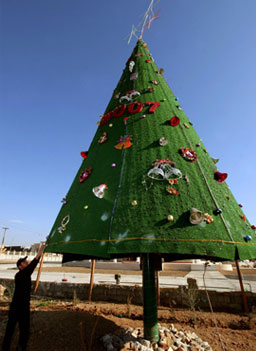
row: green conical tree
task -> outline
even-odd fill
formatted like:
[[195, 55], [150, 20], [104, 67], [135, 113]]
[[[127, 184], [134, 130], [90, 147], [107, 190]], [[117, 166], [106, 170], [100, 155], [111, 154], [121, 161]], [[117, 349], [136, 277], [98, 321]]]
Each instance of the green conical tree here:
[[[90, 257], [106, 258], [144, 254], [143, 263], [145, 333], [151, 340], [158, 338], [154, 332], [157, 328], [156, 307], [154, 291], [154, 258], [153, 254], [157, 253], [170, 260], [195, 257], [219, 260], [251, 259], [256, 257], [256, 239], [255, 234], [224, 180], [227, 175], [218, 171], [215, 163], [208, 153], [172, 92], [150, 54], [145, 43], [140, 39], [129, 59], [104, 115], [99, 122], [99, 127], [83, 162], [66, 197], [48, 238], [46, 251], [86, 255]], [[149, 298], [145, 288], [149, 284]], [[148, 311], [153, 304], [153, 312]]]

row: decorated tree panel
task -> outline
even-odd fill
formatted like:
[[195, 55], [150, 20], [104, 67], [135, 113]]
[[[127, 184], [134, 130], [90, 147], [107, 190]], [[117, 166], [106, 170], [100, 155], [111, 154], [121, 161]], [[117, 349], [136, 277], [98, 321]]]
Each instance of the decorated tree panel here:
[[145, 253], [162, 253], [173, 257], [186, 255], [216, 259], [255, 258], [256, 246], [255, 234], [229, 189], [225, 181], [227, 175], [219, 171], [181, 107], [152, 58], [145, 43], [139, 40], [131, 56], [127, 62], [122, 76], [115, 90], [104, 115], [99, 122], [99, 126], [93, 141], [68, 193], [47, 241], [47, 251], [82, 254], [92, 257], [111, 257]]

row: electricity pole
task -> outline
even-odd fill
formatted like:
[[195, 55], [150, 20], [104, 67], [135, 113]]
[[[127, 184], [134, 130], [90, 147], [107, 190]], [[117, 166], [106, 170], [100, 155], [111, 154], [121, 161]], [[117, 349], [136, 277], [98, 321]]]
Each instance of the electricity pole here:
[[4, 227], [3, 226], [4, 231], [2, 241], [1, 248], [5, 247], [4, 246], [4, 243], [6, 231], [10, 228]]

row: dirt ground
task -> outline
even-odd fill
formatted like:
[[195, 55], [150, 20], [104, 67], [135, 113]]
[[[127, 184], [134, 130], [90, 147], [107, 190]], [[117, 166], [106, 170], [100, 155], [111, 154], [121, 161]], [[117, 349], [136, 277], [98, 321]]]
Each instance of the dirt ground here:
[[[28, 351], [36, 350], [39, 351], [56, 351], [60, 350], [79, 351], [105, 351], [100, 338], [107, 333], [113, 333], [117, 334], [121, 332], [122, 328], [133, 327], [143, 327], [143, 322], [142, 318], [143, 312], [141, 306], [127, 305], [108, 303], [89, 303], [61, 302], [51, 300], [42, 299], [31, 301], [31, 333], [28, 347]], [[195, 312], [184, 310], [170, 310], [169, 308], [159, 307], [159, 324], [169, 327], [172, 322], [178, 330], [191, 330], [204, 340], [208, 341], [214, 351], [222, 351], [224, 350], [219, 339], [221, 338], [225, 351], [256, 351], [256, 315], [245, 316], [225, 313]], [[3, 300], [0, 304], [0, 344], [2, 340], [8, 316], [8, 302]], [[18, 330], [16, 330], [13, 342], [13, 349], [14, 351], [18, 336]]]

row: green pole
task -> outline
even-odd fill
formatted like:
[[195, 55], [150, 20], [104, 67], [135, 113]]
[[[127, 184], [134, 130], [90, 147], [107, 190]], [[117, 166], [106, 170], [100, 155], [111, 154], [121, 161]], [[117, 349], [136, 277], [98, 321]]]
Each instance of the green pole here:
[[159, 341], [158, 329], [157, 306], [156, 284], [155, 275], [155, 271], [154, 254], [143, 254], [143, 296], [144, 318], [144, 338], [150, 341]]

